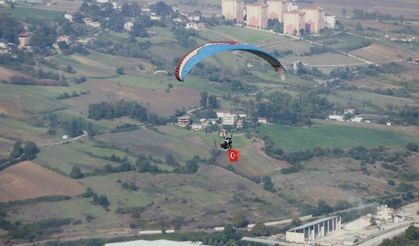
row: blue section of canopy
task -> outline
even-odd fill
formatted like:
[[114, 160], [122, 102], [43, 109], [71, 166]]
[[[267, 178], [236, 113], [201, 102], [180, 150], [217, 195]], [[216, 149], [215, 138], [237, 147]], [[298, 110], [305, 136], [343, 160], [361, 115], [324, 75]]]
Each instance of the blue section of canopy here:
[[234, 51], [236, 50], [249, 52], [259, 56], [266, 60], [274, 67], [276, 71], [282, 70], [282, 67], [278, 60], [263, 50], [257, 47], [248, 44], [236, 43], [227, 43], [217, 43], [204, 45], [198, 48], [190, 53], [197, 53], [190, 57], [185, 60], [180, 61], [185, 64], [181, 68], [180, 63], [176, 72], [179, 80], [183, 81], [193, 67], [200, 62], [206, 58], [222, 52], [229, 51]]

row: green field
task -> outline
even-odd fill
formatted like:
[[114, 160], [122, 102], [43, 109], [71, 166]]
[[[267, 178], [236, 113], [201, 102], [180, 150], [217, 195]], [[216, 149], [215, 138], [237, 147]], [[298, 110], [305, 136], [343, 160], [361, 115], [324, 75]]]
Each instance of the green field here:
[[372, 112], [372, 113], [376, 112], [377, 108], [385, 109], [386, 105], [391, 104], [399, 106], [410, 105], [414, 104], [413, 100], [406, 98], [391, 96], [384, 95], [367, 92], [359, 90], [355, 91], [345, 90], [341, 90], [333, 94], [325, 95], [329, 101], [330, 100], [333, 103], [339, 104], [343, 106], [352, 105], [363, 110], [365, 112]]
[[34, 8], [30, 7], [18, 6], [14, 8], [0, 8], [0, 13], [9, 13], [13, 16], [17, 18], [23, 18], [21, 19], [30, 18], [37, 18], [48, 19], [63, 18], [64, 12], [60, 11], [47, 10], [43, 9]]
[[369, 147], [382, 145], [383, 146], [387, 146], [404, 147], [409, 141], [418, 142], [418, 139], [399, 133], [392, 131], [354, 127], [323, 125], [314, 125], [310, 127], [301, 128], [299, 127], [290, 127], [278, 125], [262, 125], [258, 128], [262, 135], [268, 135], [278, 147], [288, 151], [298, 151], [306, 149], [312, 149], [316, 147], [321, 147], [330, 148], [337, 147], [348, 148], [358, 146], [364, 146]]
[[364, 42], [368, 41], [368, 40], [360, 36], [357, 36], [344, 33], [341, 33], [334, 37], [340, 42], [337, 43], [332, 45], [332, 47], [338, 49], [346, 51], [353, 50], [354, 48], [352, 47], [358, 47]]
[[279, 37], [278, 36], [272, 33], [268, 33], [264, 31], [254, 30], [240, 27], [230, 26], [217, 26], [214, 30], [224, 35], [225, 38], [229, 38], [226, 40], [233, 40], [235, 39], [240, 41], [254, 44], [259, 43], [261, 43], [271, 41], [275, 41], [272, 39], [276, 39]]

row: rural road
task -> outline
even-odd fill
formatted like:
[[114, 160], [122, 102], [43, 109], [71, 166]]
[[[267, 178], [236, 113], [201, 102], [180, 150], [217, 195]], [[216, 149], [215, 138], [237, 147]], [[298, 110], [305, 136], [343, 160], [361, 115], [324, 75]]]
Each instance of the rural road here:
[[66, 140], [58, 142], [52, 143], [41, 145], [37, 146], [41, 148], [52, 146], [64, 144], [73, 142], [81, 139], [88, 136], [87, 132], [85, 130], [82, 135]]
[[[384, 239], [390, 239], [402, 233], [408, 228], [410, 224], [409, 225], [405, 225], [386, 232], [378, 236], [367, 240], [357, 245], [360, 246], [377, 246], [381, 244]], [[416, 227], [419, 227], [419, 224], [415, 224]]]

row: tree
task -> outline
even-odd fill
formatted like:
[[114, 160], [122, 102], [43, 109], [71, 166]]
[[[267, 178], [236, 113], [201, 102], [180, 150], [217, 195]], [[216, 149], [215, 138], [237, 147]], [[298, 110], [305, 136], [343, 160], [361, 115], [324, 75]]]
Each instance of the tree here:
[[106, 208], [110, 205], [110, 203], [108, 199], [105, 195], [100, 195], [97, 199], [97, 203], [103, 207]]
[[258, 222], [252, 229], [251, 231], [253, 235], [258, 237], [261, 236], [267, 236], [271, 235], [270, 231], [269, 231], [268, 227], [265, 226], [263, 222]]
[[165, 157], [165, 161], [167, 165], [177, 167], [179, 166], [179, 164], [173, 156], [172, 154], [167, 154]]
[[31, 46], [36, 50], [43, 52], [47, 50], [56, 40], [57, 33], [54, 27], [51, 23], [45, 22], [41, 22], [36, 25], [31, 37], [30, 42]]
[[138, 172], [146, 172], [150, 170], [152, 165], [151, 166], [151, 162], [144, 156], [141, 156], [137, 158], [136, 163], [136, 167]]
[[155, 4], [151, 5], [151, 10], [157, 14], [158, 16], [165, 17], [170, 17], [174, 12], [171, 6], [167, 5], [165, 2], [161, 1], [160, 1]]
[[91, 187], [88, 187], [85, 192], [80, 196], [87, 198], [88, 198], [92, 197], [96, 194]]
[[208, 104], [208, 93], [206, 92], [201, 92], [200, 95], [201, 97], [200, 102], [200, 106], [204, 109], [206, 109]]
[[94, 137], [96, 134], [96, 130], [94, 128], [92, 123], [90, 121], [87, 126], [87, 130], [86, 130], [89, 137]]
[[322, 200], [319, 200], [318, 203], [318, 208], [317, 215], [321, 215], [333, 212], [333, 208], [329, 205], [328, 205], [326, 201]]
[[240, 228], [247, 227], [248, 223], [249, 225], [249, 220], [247, 219], [244, 211], [238, 211], [234, 216], [232, 220], [232, 223], [235, 227]]
[[176, 216], [176, 217], [173, 221], [173, 225], [175, 230], [179, 230], [181, 229], [184, 222], [184, 218], [185, 219], [183, 216]]
[[142, 37], [140, 38], [148, 37], [149, 35], [146, 29], [143, 24], [144, 23], [138, 22], [134, 22], [134, 23], [131, 29], [130, 34], [135, 37]]
[[35, 143], [31, 141], [27, 141], [24, 146], [23, 151], [22, 159], [29, 160], [35, 159], [36, 157], [36, 156], [40, 151], [36, 144]]
[[218, 108], [218, 104], [217, 99], [215, 95], [210, 95], [208, 98], [208, 108], [210, 109], [214, 109]]
[[407, 148], [410, 152], [411, 151], [417, 152], [418, 150], [418, 145], [416, 143], [410, 142], [411, 143], [408, 143]]
[[280, 23], [277, 19], [273, 20], [275, 19], [271, 19], [269, 20], [268, 21], [268, 29], [270, 29], [277, 33], [283, 33], [283, 23]]
[[20, 157], [23, 153], [22, 142], [19, 140], [15, 142], [13, 147], [12, 151], [9, 156], [9, 160], [13, 161], [14, 160]]
[[74, 179], [79, 179], [84, 177], [84, 175], [79, 167], [74, 166], [72, 169], [71, 174], [70, 172], [70, 177]]
[[7, 42], [11, 42], [15, 44], [18, 44], [19, 42], [18, 38], [19, 34], [20, 33], [24, 31], [24, 28], [22, 24], [15, 18], [5, 14], [0, 14], [0, 39], [3, 39], [7, 41]]
[[388, 182], [388, 185], [393, 186], [397, 185], [396, 184], [394, 180], [389, 179], [387, 182]]
[[199, 168], [198, 161], [196, 160], [187, 160], [186, 163], [185, 167], [185, 171], [188, 173], [193, 173], [197, 172]]
[[226, 242], [230, 240], [232, 240], [236, 241], [240, 239], [240, 234], [236, 232], [236, 231], [233, 226], [234, 225], [229, 224], [224, 227], [223, 236], [224, 242]]
[[417, 240], [415, 241], [419, 240], [419, 229], [413, 225], [410, 225], [406, 231], [405, 234], [407, 239], [412, 240]]
[[268, 191], [273, 191], [273, 187], [274, 185], [271, 180], [271, 177], [270, 176], [267, 176], [263, 177], [263, 188]]
[[302, 225], [302, 221], [297, 217], [298, 218], [293, 218], [289, 226], [292, 228], [295, 227]]
[[121, 75], [125, 74], [124, 73], [124, 68], [120, 67], [119, 66], [116, 70], [116, 74]]

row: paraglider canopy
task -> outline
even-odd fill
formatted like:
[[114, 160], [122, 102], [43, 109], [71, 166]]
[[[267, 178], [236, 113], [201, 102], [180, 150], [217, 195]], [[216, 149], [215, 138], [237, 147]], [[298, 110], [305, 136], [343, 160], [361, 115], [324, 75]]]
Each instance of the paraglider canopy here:
[[220, 42], [213, 42], [202, 45], [194, 49], [183, 56], [180, 60], [176, 67], [175, 74], [178, 81], [183, 81], [194, 66], [206, 58], [219, 53], [227, 51], [235, 51], [235, 50], [248, 52], [258, 56], [266, 60], [275, 70], [280, 76], [281, 80], [285, 80], [285, 72], [283, 67], [279, 61], [274, 57], [267, 52], [262, 49], [252, 45], [248, 44], [231, 41], [224, 41]]

